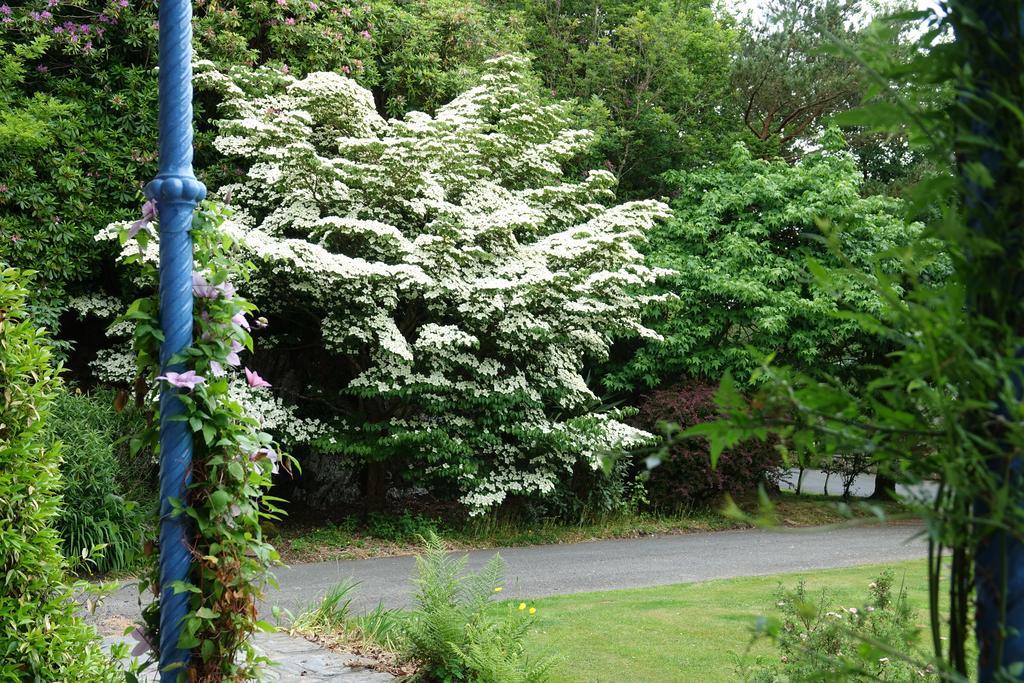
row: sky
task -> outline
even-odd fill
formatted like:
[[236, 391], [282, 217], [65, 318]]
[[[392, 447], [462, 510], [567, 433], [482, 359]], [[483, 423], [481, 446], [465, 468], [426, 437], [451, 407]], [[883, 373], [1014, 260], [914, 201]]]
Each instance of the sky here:
[[[750, 12], [756, 19], [764, 19], [764, 8], [769, 4], [764, 0], [722, 0], [725, 6], [733, 15], [743, 16]], [[940, 4], [938, 0], [916, 0], [915, 5], [922, 9], [933, 9], [938, 8]]]

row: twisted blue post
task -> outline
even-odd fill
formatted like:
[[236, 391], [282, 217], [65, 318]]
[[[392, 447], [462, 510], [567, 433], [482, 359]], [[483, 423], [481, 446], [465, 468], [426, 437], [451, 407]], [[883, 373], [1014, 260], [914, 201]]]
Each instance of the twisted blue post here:
[[[959, 104], [957, 158], [966, 187], [965, 206], [969, 226], [980, 236], [1002, 247], [1000, 253], [970, 254], [970, 312], [1005, 325], [1015, 336], [1024, 332], [1024, 318], [1017, 303], [1024, 297], [1024, 286], [1019, 277], [1021, 259], [1024, 255], [1024, 195], [1019, 191], [1024, 177], [1019, 162], [1022, 125], [1012, 107], [1019, 106], [1024, 94], [1019, 75], [1024, 67], [1024, 6], [1017, 0], [950, 0], [950, 15], [968, 75]], [[975, 627], [978, 644], [977, 676], [979, 683], [1014, 680], [1024, 682], [1024, 548], [1019, 529], [996, 529], [976, 550], [974, 572], [976, 595]], [[1006, 452], [989, 460], [990, 478], [1012, 491], [1011, 501], [1022, 506], [1020, 493], [1024, 485], [1024, 456], [1001, 443]], [[1008, 378], [1018, 401], [1024, 394], [1024, 370], [1019, 369]], [[974, 513], [980, 520], [990, 515], [987, 501], [977, 500]], [[991, 176], [991, 183], [981, 183], [969, 164], [984, 168]], [[998, 412], [1006, 420], [1016, 419], [1000, 401]], [[1024, 357], [1024, 349], [1017, 350], [1018, 359]]]
[[[161, 372], [182, 370], [170, 359], [191, 345], [193, 324], [192, 276], [193, 254], [189, 231], [195, 206], [205, 197], [206, 189], [193, 175], [191, 0], [160, 0], [159, 12], [159, 173], [146, 189], [146, 195], [157, 203], [160, 235], [159, 300], [161, 330], [165, 336], [160, 353]], [[172, 585], [175, 581], [189, 581], [192, 563], [188, 540], [188, 517], [174, 514], [171, 499], [185, 502], [191, 475], [192, 435], [187, 422], [173, 419], [184, 411], [174, 387], [162, 390], [160, 401], [160, 520], [159, 543], [160, 617], [160, 667], [162, 683], [178, 682], [188, 664], [190, 652], [178, 646], [184, 618], [188, 611], [189, 593], [175, 594]]]

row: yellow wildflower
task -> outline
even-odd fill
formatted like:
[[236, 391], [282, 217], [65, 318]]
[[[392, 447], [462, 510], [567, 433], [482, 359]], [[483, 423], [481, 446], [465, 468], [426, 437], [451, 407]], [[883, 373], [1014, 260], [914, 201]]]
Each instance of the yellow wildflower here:
[[526, 608], [526, 604], [524, 603], [520, 603], [518, 607], [519, 610], [525, 610]]
[[499, 586], [500, 587], [495, 587], [494, 590], [495, 593], [500, 593], [503, 589], [503, 588]]
[[530, 609], [529, 607], [529, 614], [531, 614], [531, 615], [536, 613], [536, 609], [535, 607], [531, 607]]

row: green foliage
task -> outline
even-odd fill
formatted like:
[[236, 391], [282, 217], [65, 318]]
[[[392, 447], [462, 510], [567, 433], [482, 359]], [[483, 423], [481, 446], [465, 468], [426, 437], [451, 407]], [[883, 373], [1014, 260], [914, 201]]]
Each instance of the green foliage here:
[[493, 557], [478, 574], [465, 574], [466, 558], [452, 558], [435, 535], [425, 538], [426, 549], [423, 555], [417, 557], [417, 591], [414, 597], [415, 609], [409, 616], [404, 632], [404, 655], [418, 663], [417, 680], [459, 681], [464, 680], [486, 683], [523, 683], [546, 680], [550, 661], [531, 662], [527, 657], [523, 642], [533, 622], [523, 603], [518, 609], [508, 604], [506, 613], [498, 615], [492, 608], [492, 598], [500, 591], [505, 566], [499, 556]]
[[5, 578], [0, 596], [0, 680], [27, 681], [38, 683], [75, 680], [79, 681], [114, 682], [122, 679], [100, 649], [95, 632], [75, 615], [76, 606], [65, 580], [65, 564], [59, 550], [59, 537], [53, 525], [60, 509], [60, 446], [48, 439], [45, 432], [51, 403], [59, 389], [59, 368], [53, 368], [46, 335], [26, 314], [28, 276], [14, 269], [0, 269], [0, 405], [0, 572]]
[[[921, 228], [904, 222], [900, 201], [880, 196], [861, 197], [862, 177], [850, 153], [826, 149], [792, 166], [780, 160], [758, 160], [739, 143], [726, 164], [696, 171], [667, 173], [666, 180], [675, 192], [673, 219], [651, 232], [649, 264], [676, 271], [660, 285], [675, 297], [653, 311], [649, 324], [665, 338], [664, 342], [646, 344], [620, 369], [604, 380], [613, 389], [653, 386], [685, 376], [716, 380], [728, 370], [744, 382], [767, 355], [800, 368], [853, 376], [864, 363], [877, 362], [890, 346], [886, 341], [839, 312], [878, 315], [885, 303], [872, 284], [883, 274], [898, 276], [901, 266], [895, 258], [875, 262], [874, 255], [906, 246]], [[834, 132], [825, 142], [838, 147]], [[816, 279], [811, 274], [824, 272], [828, 280]]]
[[624, 196], [656, 196], [660, 187], [658, 175], [669, 168], [692, 167], [726, 156], [730, 142], [740, 134], [735, 118], [724, 115], [731, 106], [730, 73], [735, 34], [726, 22], [718, 18], [709, 0], [570, 0], [566, 2], [524, 0], [520, 3], [526, 22], [525, 45], [535, 57], [537, 70], [554, 96], [581, 100], [583, 125], [599, 134], [593, 150], [584, 157], [582, 168], [604, 166], [617, 175]]
[[827, 589], [823, 589], [818, 597], [810, 596], [802, 580], [794, 589], [778, 588], [776, 606], [781, 616], [758, 620], [755, 638], [767, 637], [776, 642], [780, 655], [777, 660], [744, 672], [744, 680], [750, 683], [796, 683], [804, 681], [881, 681], [889, 683], [939, 680], [932, 665], [923, 662], [927, 657], [920, 649], [920, 628], [916, 625], [917, 615], [909, 604], [906, 590], [902, 586], [894, 593], [894, 575], [886, 569], [868, 586], [870, 599], [862, 605], [846, 607], [835, 604]]
[[398, 515], [387, 515], [375, 512], [371, 512], [367, 517], [366, 530], [369, 535], [384, 540], [398, 542], [410, 542], [434, 534], [438, 531], [438, 521], [425, 516], [404, 511]]
[[[56, 522], [63, 541], [64, 555], [76, 565], [79, 558], [89, 557], [86, 566], [101, 572], [127, 569], [132, 566], [141, 550], [144, 525], [144, 513], [138, 503], [128, 498], [115, 451], [119, 439], [141, 428], [138, 421], [113, 410], [112, 392], [99, 392], [95, 395], [61, 392], [53, 403], [51, 418], [48, 425], [52, 438], [62, 443], [64, 457], [61, 467], [64, 503]], [[135, 487], [152, 492], [152, 488], [141, 486], [135, 481]], [[95, 546], [103, 546], [96, 552], [91, 552]]]

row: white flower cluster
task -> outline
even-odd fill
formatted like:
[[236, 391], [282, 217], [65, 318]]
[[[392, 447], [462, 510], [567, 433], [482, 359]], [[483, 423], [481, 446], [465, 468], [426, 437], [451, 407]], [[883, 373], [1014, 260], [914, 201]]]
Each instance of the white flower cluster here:
[[322, 433], [323, 425], [319, 420], [298, 418], [294, 407], [285, 404], [281, 398], [264, 389], [250, 387], [240, 372], [232, 371], [229, 377], [228, 396], [242, 406], [244, 413], [258, 422], [261, 430], [279, 435], [281, 442], [289, 444], [307, 443]]
[[636, 246], [655, 222], [668, 216], [668, 207], [653, 200], [614, 205], [614, 177], [600, 170], [575, 183], [565, 181], [562, 164], [584, 149], [593, 135], [569, 127], [565, 106], [543, 103], [522, 57], [495, 59], [480, 84], [431, 116], [415, 112], [400, 120], [384, 120], [377, 112], [370, 92], [335, 73], [314, 73], [300, 80], [265, 71], [241, 70], [226, 74], [200, 64], [197, 79], [228, 98], [216, 148], [249, 171], [243, 181], [226, 188], [236, 212], [233, 229], [261, 270], [250, 291], [264, 312], [286, 316], [299, 309], [321, 318], [321, 344], [339, 357], [338, 372], [348, 372], [347, 393], [358, 397], [367, 425], [349, 427], [353, 439], [379, 433], [381, 449], [391, 446], [413, 457], [425, 475], [453, 480], [471, 509], [482, 510], [513, 494], [547, 493], [577, 461], [595, 465], [601, 452], [635, 446], [651, 438], [608, 415], [590, 414], [597, 399], [580, 374], [586, 359], [603, 359], [616, 336], [655, 335], [641, 324], [645, 289], [663, 274], [646, 266]]

